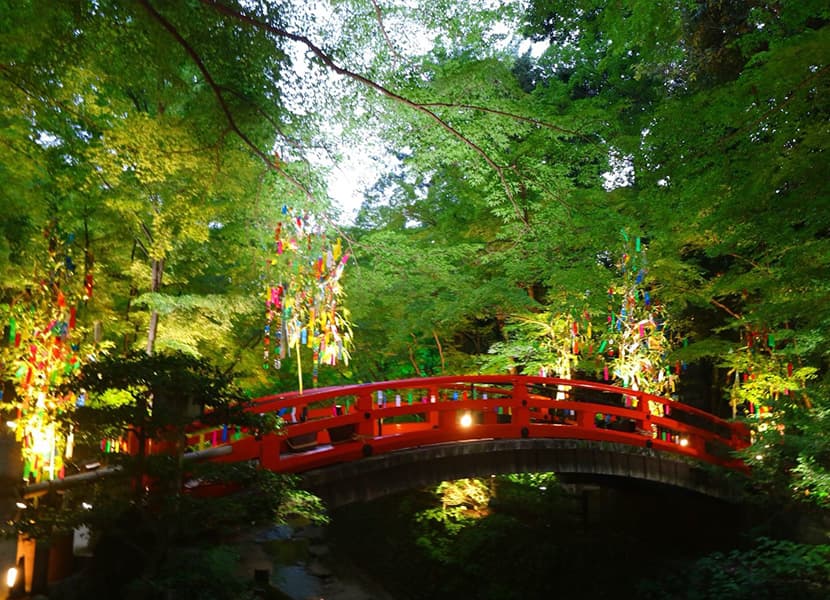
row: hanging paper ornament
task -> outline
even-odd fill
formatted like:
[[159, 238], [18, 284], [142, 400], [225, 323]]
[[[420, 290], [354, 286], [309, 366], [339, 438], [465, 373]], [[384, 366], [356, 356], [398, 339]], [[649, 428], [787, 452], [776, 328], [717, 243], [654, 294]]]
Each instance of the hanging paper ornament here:
[[63, 435], [54, 423], [59, 413], [75, 407], [76, 399], [72, 394], [58, 394], [56, 390], [66, 378], [79, 369], [87, 352], [83, 352], [75, 332], [79, 325], [78, 304], [86, 299], [87, 292], [91, 291], [91, 257], [86, 256], [87, 275], [82, 279], [77, 278], [72, 246], [75, 235], [62, 236], [56, 223], [51, 223], [43, 232], [48, 241], [48, 253], [44, 260], [37, 263], [39, 274], [25, 296], [9, 307], [8, 341], [26, 352], [16, 352], [14, 360], [17, 364], [13, 380], [20, 400], [19, 414], [16, 420], [15, 437], [23, 442], [22, 455], [26, 466], [25, 478], [35, 481], [59, 477], [65, 469], [61, 458], [65, 452], [71, 452], [74, 441], [70, 433]]
[[[609, 318], [609, 337], [613, 342], [613, 347], [608, 348], [607, 355], [611, 357], [609, 370], [616, 380], [627, 386], [654, 394], [668, 394], [672, 389], [675, 376], [665, 377], [663, 371], [666, 353], [670, 347], [662, 308], [652, 297], [648, 285], [648, 272], [645, 245], [639, 237], [634, 239], [633, 250], [627, 235], [623, 230], [624, 249], [617, 265], [621, 283], [609, 287], [609, 298], [618, 302], [618, 310], [614, 310], [612, 302]], [[600, 353], [605, 352], [605, 344], [600, 344]], [[602, 376], [606, 377], [605, 367]]]
[[[281, 212], [284, 218], [275, 228], [276, 254], [267, 264], [277, 282], [272, 284], [266, 304], [266, 323], [274, 339], [273, 346], [278, 347], [281, 360], [292, 352], [297, 361], [299, 390], [303, 390], [301, 346], [312, 349], [312, 381], [316, 385], [318, 377], [318, 365], [323, 364], [334, 365], [340, 360], [348, 363], [351, 344], [351, 326], [338, 305], [343, 295], [341, 279], [349, 255], [341, 256], [341, 241], [330, 244], [325, 234], [312, 217], [283, 205]], [[282, 364], [275, 360], [275, 369]]]

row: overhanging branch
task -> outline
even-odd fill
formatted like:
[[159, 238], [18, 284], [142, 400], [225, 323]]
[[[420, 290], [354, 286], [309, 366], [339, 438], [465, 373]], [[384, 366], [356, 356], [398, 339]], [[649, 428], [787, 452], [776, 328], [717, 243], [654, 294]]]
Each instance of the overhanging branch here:
[[444, 107], [448, 108], [473, 110], [492, 114], [527, 123], [540, 127], [550, 129], [562, 133], [579, 137], [587, 141], [591, 141], [588, 137], [578, 131], [570, 130], [554, 124], [538, 119], [521, 115], [507, 111], [476, 105], [451, 103], [447, 102], [429, 102], [427, 103], [420, 103], [421, 106], [428, 107]]
[[148, 0], [138, 0], [152, 18], [158, 22], [176, 41], [185, 51], [200, 71], [211, 89], [223, 113], [230, 128], [243, 142], [254, 153], [270, 168], [276, 171], [304, 194], [307, 198], [311, 199], [311, 193], [305, 186], [281, 167], [279, 161], [273, 159], [258, 147], [241, 129], [237, 123], [225, 99], [221, 88], [217, 83], [199, 55], [191, 45], [184, 38], [175, 26], [171, 23], [152, 6]]
[[[524, 224], [528, 223], [515, 199], [512, 189], [505, 175], [505, 169], [496, 163], [484, 149], [455, 128], [426, 106], [418, 103], [389, 89], [365, 76], [338, 65], [331, 56], [305, 36], [291, 32], [236, 10], [213, 0], [200, 0], [202, 4], [213, 8], [220, 13], [256, 28], [303, 45], [309, 50], [331, 71], [355, 81], [413, 110], [426, 116], [481, 157], [487, 165], [495, 171], [509, 200], [513, 206], [517, 216]], [[145, 5], [147, 0], [140, 0]], [[223, 109], [228, 109], [223, 103]]]
[[372, 5], [373, 5], [377, 22], [382, 35], [390, 52], [394, 58], [402, 60], [402, 56], [396, 50], [393, 45], [383, 22], [383, 17], [381, 9], [376, 0], [371, 0]]

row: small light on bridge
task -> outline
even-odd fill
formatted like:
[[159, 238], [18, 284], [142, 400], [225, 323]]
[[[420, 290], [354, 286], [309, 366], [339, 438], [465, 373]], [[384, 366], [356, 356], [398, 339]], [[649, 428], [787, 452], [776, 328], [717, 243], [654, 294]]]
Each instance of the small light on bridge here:
[[28, 507], [27, 504], [21, 501], [17, 501], [15, 504], [18, 509], [24, 510]]
[[92, 504], [89, 503], [84, 501], [84, 502], [81, 503], [82, 508], [86, 510], [90, 510], [93, 508]]
[[14, 588], [17, 581], [18, 570], [15, 566], [8, 569], [6, 576], [6, 584], [8, 588]]
[[460, 425], [465, 428], [470, 427], [472, 424], [472, 415], [468, 412], [463, 414], [460, 420]]
[[683, 447], [687, 447], [689, 444], [689, 440], [686, 438], [680, 438], [679, 443], [679, 445]]

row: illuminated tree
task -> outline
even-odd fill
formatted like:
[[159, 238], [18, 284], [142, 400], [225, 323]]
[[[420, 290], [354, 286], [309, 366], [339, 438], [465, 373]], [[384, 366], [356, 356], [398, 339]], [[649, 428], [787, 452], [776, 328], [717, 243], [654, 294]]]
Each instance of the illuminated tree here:
[[344, 295], [341, 278], [349, 256], [343, 253], [341, 238], [331, 244], [322, 227], [306, 212], [295, 211], [283, 205], [281, 219], [276, 225], [274, 234], [275, 252], [268, 261], [269, 278], [273, 278], [266, 290], [266, 319], [264, 341], [263, 367], [279, 369], [283, 360], [292, 352], [296, 361], [299, 391], [303, 391], [302, 348], [306, 347], [312, 351], [312, 383], [317, 386], [319, 365], [335, 366], [339, 360], [348, 365], [352, 338], [351, 326], [344, 309], [340, 304]]
[[[603, 379], [609, 380], [609, 371], [614, 382], [631, 389], [668, 397], [674, 392], [680, 364], [673, 373], [667, 357], [673, 347], [666, 308], [655, 295], [653, 282], [650, 277], [645, 245], [638, 236], [632, 243], [627, 232], [623, 231], [624, 249], [616, 266], [619, 275], [608, 289], [609, 302], [606, 331], [598, 349], [600, 354], [605, 353], [607, 364], [603, 368]], [[654, 404], [650, 410], [661, 410], [662, 404]]]
[[583, 352], [587, 353], [591, 350], [592, 326], [586, 311], [576, 317], [568, 313], [554, 313], [544, 311], [517, 315], [510, 319], [511, 323], [505, 326], [505, 331], [509, 338], [507, 342], [498, 342], [490, 348], [491, 357], [487, 361], [488, 368], [512, 371], [519, 369], [526, 374], [565, 378], [571, 378], [575, 376], [581, 361]]
[[12, 373], [13, 396], [4, 399], [0, 406], [9, 410], [13, 418], [15, 437], [21, 444], [23, 463], [22, 479], [31, 482], [61, 478], [64, 474], [64, 458], [72, 458], [72, 433], [60, 430], [57, 420], [58, 416], [74, 408], [76, 400], [74, 394], [65, 394], [60, 391], [61, 386], [82, 367], [95, 347], [94, 336], [88, 336], [78, 321], [78, 313], [83, 312], [93, 293], [92, 261], [88, 255], [79, 257], [74, 234], [62, 231], [54, 221], [43, 233], [46, 243], [45, 256], [34, 264], [34, 279], [29, 286], [2, 309], [5, 342], [0, 348], [0, 359], [6, 373]]

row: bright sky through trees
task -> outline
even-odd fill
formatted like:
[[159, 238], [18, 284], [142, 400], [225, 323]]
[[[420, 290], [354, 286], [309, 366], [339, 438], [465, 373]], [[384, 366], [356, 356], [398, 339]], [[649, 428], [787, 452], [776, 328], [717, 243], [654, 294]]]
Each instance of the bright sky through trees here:
[[[329, 194], [342, 211], [341, 219], [343, 223], [352, 223], [364, 199], [365, 191], [375, 183], [380, 173], [388, 169], [396, 162], [392, 156], [382, 154], [380, 141], [365, 138], [362, 145], [355, 145], [343, 150], [341, 159], [336, 161], [327, 179]], [[548, 41], [536, 42], [524, 39], [517, 44], [518, 55], [527, 53], [534, 58], [541, 56], [549, 45]], [[516, 34], [508, 29], [506, 25], [494, 26], [494, 31], [507, 35], [501, 47], [506, 49], [509, 45], [508, 40], [516, 40]], [[430, 48], [426, 47], [414, 54], [422, 53]], [[608, 181], [613, 181], [614, 177], [609, 172]]]
[[[365, 191], [375, 184], [380, 174], [391, 169], [398, 161], [384, 147], [377, 134], [368, 127], [362, 130], [361, 135], [348, 140], [343, 145], [338, 145], [339, 134], [342, 130], [333, 115], [332, 121], [325, 125], [339, 158], [332, 160], [330, 155], [318, 155], [317, 160], [331, 170], [327, 178], [330, 196], [342, 212], [340, 219], [345, 223], [352, 223], [364, 199]], [[377, 27], [392, 55], [392, 71], [431, 52], [437, 40], [443, 38], [440, 28], [431, 29], [418, 19], [418, 11], [408, 14], [382, 11], [378, 3], [373, 3]], [[550, 44], [546, 41], [534, 42], [524, 38], [517, 32], [517, 22], [500, 21], [493, 24], [485, 36], [493, 41], [491, 50], [511, 55], [527, 53], [537, 59]], [[338, 15], [328, 3], [314, 3], [314, 13], [324, 30], [337, 29]], [[300, 58], [306, 50], [302, 45], [292, 44], [291, 49], [301, 77], [316, 76], [303, 67]], [[505, 5], [500, 2], [477, 2], [467, 8], [474, 10], [474, 6], [497, 10]], [[336, 73], [316, 73], [320, 85], [329, 85], [331, 78], [338, 79]], [[361, 100], [354, 108], [354, 116], [359, 119], [369, 109]], [[414, 2], [397, 2], [397, 6], [407, 6], [412, 9], [418, 5]], [[509, 3], [518, 8], [527, 4], [523, 1]], [[368, 64], [373, 60], [363, 58]]]

